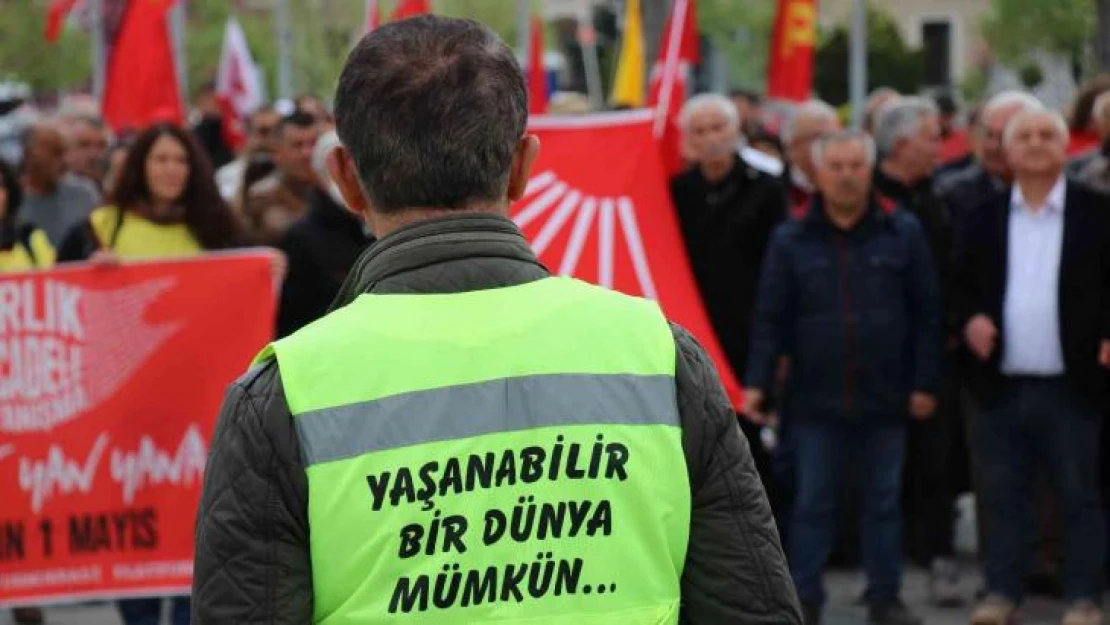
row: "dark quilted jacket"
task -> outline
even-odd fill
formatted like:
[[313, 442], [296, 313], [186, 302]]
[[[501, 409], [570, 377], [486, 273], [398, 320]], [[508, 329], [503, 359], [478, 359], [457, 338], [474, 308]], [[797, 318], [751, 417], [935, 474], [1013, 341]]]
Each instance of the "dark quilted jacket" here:
[[[293, 422], [284, 398], [278, 367], [274, 362], [252, 369], [230, 388], [212, 445], [197, 525], [193, 611], [196, 624], [303, 624], [312, 622], [313, 602], [307, 511], [308, 485]], [[674, 326], [677, 354], [677, 389], [692, 496], [690, 539], [682, 584], [682, 623], [700, 624], [791, 625], [803, 622], [767, 500], [748, 449], [713, 367], [702, 349], [686, 331]], [[473, 215], [448, 218], [414, 225], [383, 239], [361, 257], [336, 303], [341, 306], [360, 292], [397, 293], [451, 293], [528, 283], [547, 275], [512, 222], [498, 217]]]

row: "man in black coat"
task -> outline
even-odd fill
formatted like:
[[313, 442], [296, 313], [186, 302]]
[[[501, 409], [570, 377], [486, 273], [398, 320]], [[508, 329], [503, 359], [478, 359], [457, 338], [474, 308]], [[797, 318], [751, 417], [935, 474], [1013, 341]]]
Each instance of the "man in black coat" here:
[[[955, 357], [955, 339], [948, 341], [940, 395], [940, 407], [933, 419], [910, 424], [905, 478], [907, 499], [907, 531], [910, 554], [921, 564], [931, 569], [930, 594], [933, 602], [944, 607], [963, 603], [958, 586], [958, 567], [954, 559], [953, 531], [955, 494], [951, 472], [955, 434], [958, 429]], [[938, 111], [933, 102], [922, 98], [908, 97], [896, 100], [883, 109], [876, 121], [874, 130], [881, 158], [874, 175], [875, 191], [895, 202], [919, 221], [927, 237], [945, 311], [945, 340], [954, 335], [954, 324], [949, 310], [951, 265], [953, 251], [951, 219], [947, 208], [934, 192], [933, 179], [941, 149], [941, 125]]]
[[[738, 377], [742, 377], [747, 363], [751, 320], [761, 263], [772, 231], [786, 217], [787, 191], [780, 177], [759, 169], [739, 154], [741, 119], [735, 104], [727, 98], [714, 94], [702, 94], [688, 101], [681, 114], [685, 145], [696, 165], [671, 181], [671, 190], [692, 268], [707, 312], [729, 364]], [[742, 419], [741, 426], [751, 445], [757, 468], [777, 510], [782, 506], [777, 496], [770, 454], [761, 441], [761, 425]]]
[[742, 158], [736, 148], [740, 141], [740, 117], [734, 104], [727, 98], [712, 93], [691, 98], [683, 110], [681, 118], [686, 146], [695, 165], [671, 181], [671, 193], [679, 218], [692, 268], [711, 321], [731, 366], [739, 377], [746, 366], [751, 316], [761, 263], [772, 231], [786, 216], [786, 192], [780, 178], [759, 169]]
[[320, 184], [310, 195], [308, 213], [292, 225], [283, 238], [279, 248], [287, 255], [288, 269], [282, 293], [277, 322], [277, 334], [279, 338], [290, 334], [324, 315], [338, 293], [348, 273], [363, 250], [374, 240], [364, 222], [344, 206], [326, 169], [325, 160], [329, 152], [340, 144], [335, 132], [329, 132], [318, 140], [313, 160]]
[[958, 309], [966, 343], [977, 361], [972, 377], [980, 411], [973, 425], [972, 438], [983, 468], [979, 491], [985, 513], [987, 598], [972, 616], [973, 625], [1006, 625], [1023, 598], [1023, 575], [1029, 570], [1034, 521], [1032, 511], [1033, 482], [1040, 467], [1047, 467], [1061, 504], [1066, 543], [1064, 592], [1070, 607], [1063, 621], [1068, 625], [1096, 625], [1102, 622], [1100, 600], [1105, 552], [1105, 524], [1098, 485], [1101, 417], [1106, 397], [1106, 369], [1110, 367], [1110, 220], [1106, 211], [1108, 199], [1065, 178], [1067, 123], [1056, 113], [1042, 110], [1021, 113], [1007, 125], [1004, 140], [1016, 178], [1011, 190], [988, 199], [975, 213], [959, 246]]

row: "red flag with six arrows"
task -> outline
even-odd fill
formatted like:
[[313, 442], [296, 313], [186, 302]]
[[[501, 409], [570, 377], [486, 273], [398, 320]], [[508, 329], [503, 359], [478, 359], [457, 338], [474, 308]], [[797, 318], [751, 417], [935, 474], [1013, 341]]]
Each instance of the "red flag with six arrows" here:
[[512, 208], [512, 216], [529, 240], [542, 262], [556, 274], [572, 276], [632, 295], [657, 300], [668, 317], [691, 331], [713, 359], [734, 405], [740, 406], [741, 390], [712, 329], [691, 271], [653, 135], [653, 116], [650, 110], [566, 118], [541, 116], [530, 120], [529, 130], [539, 135], [543, 148], [523, 199]]

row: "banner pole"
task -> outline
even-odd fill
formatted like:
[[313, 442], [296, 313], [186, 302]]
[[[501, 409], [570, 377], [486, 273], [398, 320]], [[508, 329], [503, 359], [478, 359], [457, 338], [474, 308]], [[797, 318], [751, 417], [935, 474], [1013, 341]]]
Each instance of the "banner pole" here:
[[865, 112], [867, 76], [868, 71], [866, 54], [867, 50], [867, 13], [865, 0], [855, 0], [851, 32], [850, 55], [850, 83], [849, 88], [852, 113], [852, 127], [857, 129], [862, 127]]

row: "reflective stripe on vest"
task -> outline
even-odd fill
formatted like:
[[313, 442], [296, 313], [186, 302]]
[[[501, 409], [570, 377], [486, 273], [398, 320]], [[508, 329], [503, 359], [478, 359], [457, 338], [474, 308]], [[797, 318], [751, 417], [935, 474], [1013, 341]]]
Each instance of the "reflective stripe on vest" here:
[[673, 335], [656, 305], [568, 279], [552, 278], [514, 287], [445, 295], [363, 295], [339, 311], [268, 348], [259, 359], [276, 356], [306, 462], [316, 621], [331, 625], [348, 623], [657, 624], [678, 622], [680, 581], [688, 537], [690, 495], [675, 396]]

